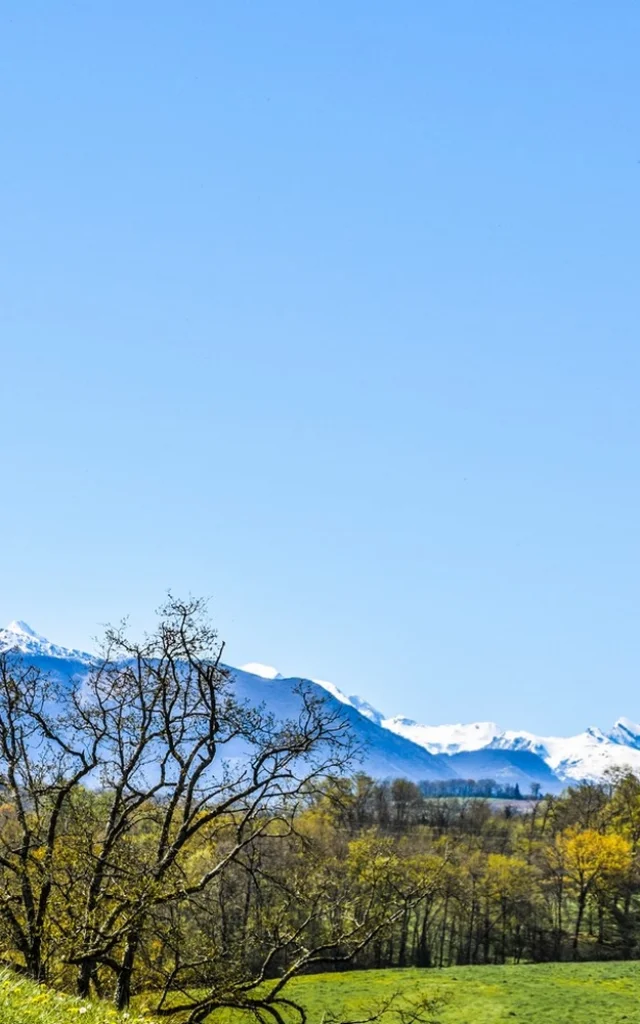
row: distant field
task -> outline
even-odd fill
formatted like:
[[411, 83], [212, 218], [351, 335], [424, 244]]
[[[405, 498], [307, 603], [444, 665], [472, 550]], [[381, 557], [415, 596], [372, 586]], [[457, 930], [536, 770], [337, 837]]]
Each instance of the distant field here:
[[503, 812], [508, 806], [514, 814], [528, 814], [536, 808], [541, 806], [541, 801], [527, 798], [513, 799], [498, 797], [468, 796], [429, 796], [424, 799], [427, 803], [431, 802], [436, 803], [443, 800], [449, 801], [454, 800], [460, 803], [481, 802], [488, 804], [495, 813]]
[[487, 801], [494, 811], [498, 812], [503, 811], [508, 806], [514, 813], [523, 814], [527, 814], [534, 810], [535, 806], [540, 806], [540, 802], [532, 799], [511, 800], [503, 798], [487, 798]]
[[[452, 968], [441, 970], [397, 970], [354, 972], [313, 976], [298, 979], [290, 988], [289, 992], [309, 1009], [309, 1024], [322, 1024], [323, 1014], [350, 1019], [364, 1019], [380, 1000], [397, 991], [410, 996], [426, 993], [443, 996], [444, 1008], [434, 1014], [434, 1019], [445, 1024], [620, 1024], [640, 1024], [640, 963], [592, 964], [588, 963]], [[234, 1016], [226, 1019], [239, 1023], [243, 1017]]]

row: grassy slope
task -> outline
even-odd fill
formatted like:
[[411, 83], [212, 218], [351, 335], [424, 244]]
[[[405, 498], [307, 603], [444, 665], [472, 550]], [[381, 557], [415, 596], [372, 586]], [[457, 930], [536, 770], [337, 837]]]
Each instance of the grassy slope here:
[[[127, 1019], [117, 1013], [106, 1003], [91, 1003], [60, 994], [43, 986], [39, 986], [7, 971], [0, 971], [0, 1024], [87, 1024], [138, 1024], [143, 1019], [132, 1013]], [[143, 1024], [151, 1024], [147, 1017]]]
[[[413, 997], [425, 992], [445, 996], [445, 1007], [434, 1016], [444, 1024], [619, 1024], [640, 1024], [640, 963], [587, 964], [562, 964], [451, 968], [439, 971], [397, 970], [357, 972], [305, 977], [292, 984], [290, 994], [308, 1007], [312, 1024], [320, 1024], [324, 1012], [344, 1015], [344, 1019], [365, 1018], [381, 999], [397, 991]], [[211, 1024], [218, 1024], [220, 1017], [211, 1017]]]

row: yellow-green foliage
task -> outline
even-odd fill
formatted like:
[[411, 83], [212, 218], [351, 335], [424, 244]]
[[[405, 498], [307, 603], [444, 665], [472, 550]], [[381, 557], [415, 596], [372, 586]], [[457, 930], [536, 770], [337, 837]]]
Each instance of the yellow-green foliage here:
[[0, 976], [0, 1024], [74, 1024], [140, 1024], [144, 1019], [144, 1024], [151, 1024], [149, 1017], [143, 1018], [134, 1012], [127, 1014], [118, 1014], [108, 1003], [84, 1001], [58, 992], [45, 986], [40, 986], [9, 971], [1, 971]]

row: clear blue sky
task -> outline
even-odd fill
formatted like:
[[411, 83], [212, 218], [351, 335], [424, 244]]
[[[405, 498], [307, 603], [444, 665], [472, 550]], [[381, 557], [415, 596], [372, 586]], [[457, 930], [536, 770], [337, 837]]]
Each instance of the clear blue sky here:
[[147, 626], [166, 589], [208, 595], [232, 663], [261, 660], [287, 673], [323, 677], [391, 712], [431, 722], [496, 718], [503, 726], [562, 732], [640, 715], [640, 114], [640, 8], [634, 0], [563, 2], [190, 2], [85, 3], [13, 0], [0, 11], [1, 185], [0, 307], [2, 464], [0, 621], [20, 617], [62, 644], [86, 646], [100, 624], [130, 612], [135, 627]]

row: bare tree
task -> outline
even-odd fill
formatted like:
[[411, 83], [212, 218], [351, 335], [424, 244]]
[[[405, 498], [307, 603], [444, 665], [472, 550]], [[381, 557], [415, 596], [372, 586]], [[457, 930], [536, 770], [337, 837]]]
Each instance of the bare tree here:
[[[84, 907], [68, 961], [78, 966], [78, 993], [85, 996], [99, 966], [110, 968], [116, 975], [115, 1004], [122, 1009], [128, 1005], [141, 934], [157, 908], [181, 904], [207, 889], [267, 831], [281, 839], [293, 830], [297, 804], [309, 786], [331, 774], [339, 774], [349, 765], [353, 750], [347, 725], [302, 685], [297, 692], [297, 713], [290, 721], [277, 721], [266, 709], [247, 706], [237, 701], [226, 670], [221, 665], [222, 646], [205, 618], [203, 602], [168, 599], [155, 632], [140, 643], [130, 640], [122, 628], [108, 630], [103, 660], [73, 695], [74, 726], [99, 739], [100, 781], [105, 797], [104, 817], [87, 838]], [[212, 859], [195, 869], [190, 855], [205, 840]]]
[[43, 980], [46, 972], [47, 951], [44, 947], [48, 912], [52, 895], [55, 850], [66, 827], [66, 813], [70, 795], [96, 768], [101, 735], [98, 729], [89, 737], [79, 737], [61, 710], [65, 697], [64, 689], [33, 666], [23, 664], [14, 651], [0, 653], [0, 797], [2, 801], [2, 826], [0, 830], [0, 918], [13, 946], [23, 956], [25, 972], [36, 980]]

